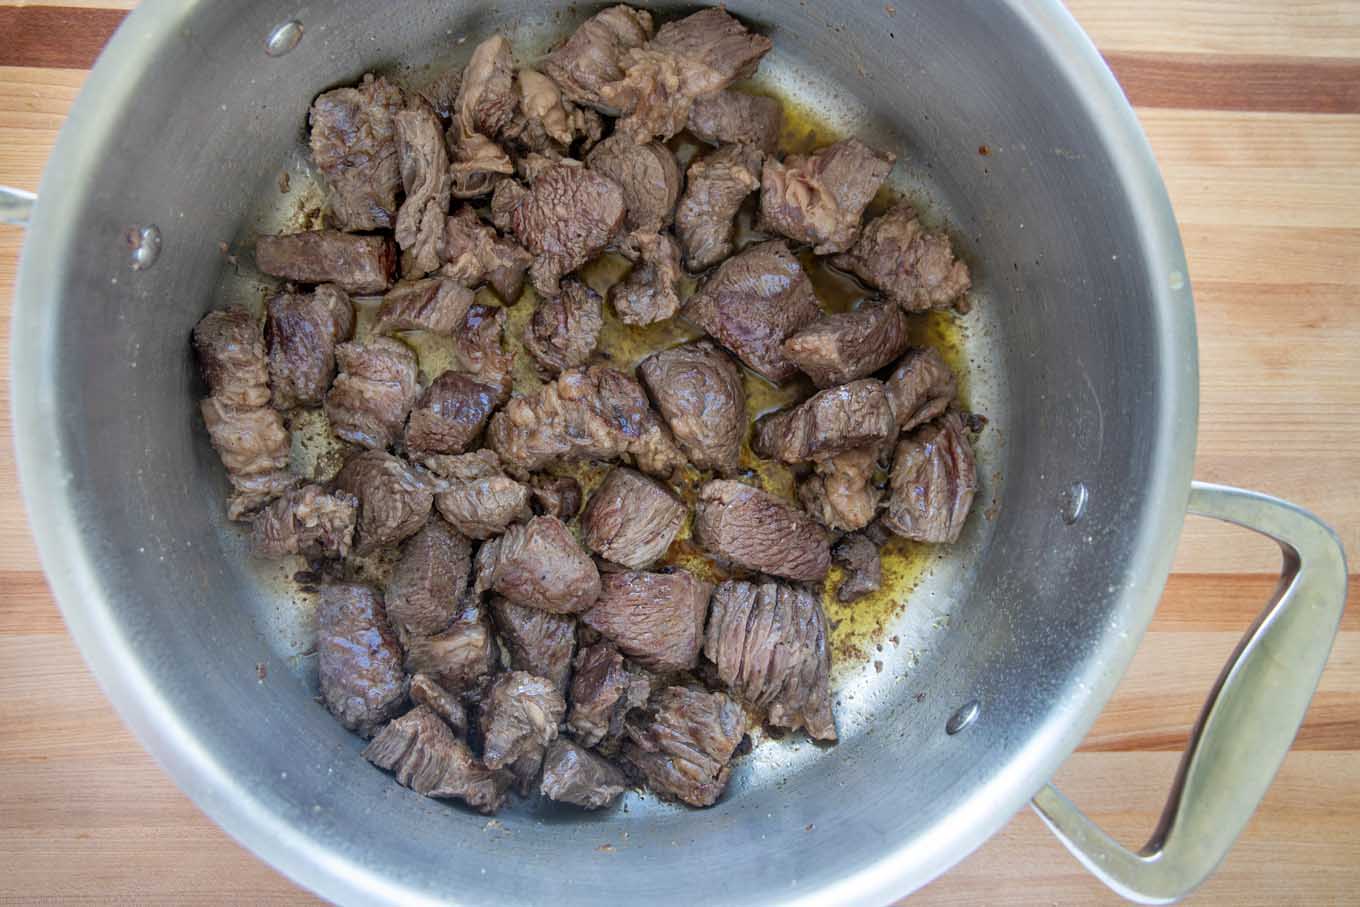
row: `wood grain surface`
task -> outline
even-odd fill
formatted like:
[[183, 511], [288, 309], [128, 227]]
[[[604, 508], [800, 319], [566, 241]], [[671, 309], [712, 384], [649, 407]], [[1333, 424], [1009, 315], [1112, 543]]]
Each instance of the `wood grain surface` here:
[[[1197, 477], [1269, 491], [1310, 507], [1336, 527], [1353, 559], [1360, 550], [1360, 3], [1280, 0], [1072, 0], [1071, 8], [1110, 62], [1143, 121], [1169, 186], [1187, 248], [1196, 298], [1202, 379]], [[20, 503], [9, 437], [0, 459], [0, 902], [183, 904], [310, 903], [316, 900], [235, 844], [183, 796], [123, 727], [74, 650], [46, 586]], [[1274, 586], [1279, 554], [1267, 543], [1207, 521], [1190, 520], [1159, 611], [1128, 675], [1086, 741], [1057, 774], [1058, 785], [1121, 841], [1136, 846], [1153, 827], [1191, 724], [1219, 667]], [[1360, 618], [1351, 610], [1304, 728], [1265, 802], [1220, 871], [1190, 901], [1242, 905], [1356, 903], [1360, 893]], [[34, 189], [63, 119], [99, 49], [133, 1], [69, 0], [59, 5], [0, 2], [0, 183]], [[977, 852], [912, 900], [928, 904], [1114, 903], [1026, 810]], [[9, 308], [22, 232], [0, 226], [0, 376], [9, 374]], [[0, 378], [0, 403], [9, 408], [8, 378]]]

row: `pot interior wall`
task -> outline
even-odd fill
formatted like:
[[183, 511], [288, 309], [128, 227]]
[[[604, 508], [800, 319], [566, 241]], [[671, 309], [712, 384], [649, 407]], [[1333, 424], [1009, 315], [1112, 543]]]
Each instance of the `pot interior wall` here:
[[[408, 793], [357, 756], [361, 745], [313, 701], [306, 664], [308, 602], [288, 591], [290, 570], [245, 558], [240, 529], [224, 522], [222, 471], [199, 422], [189, 330], [209, 307], [260, 293], [258, 279], [220, 251], [275, 226], [284, 211], [276, 185], [281, 169], [302, 172], [307, 104], [319, 91], [377, 69], [418, 80], [433, 66], [462, 61], [480, 37], [501, 29], [527, 58], [594, 10], [511, 1], [483, 7], [413, 1], [381, 4], [321, 2], [300, 9], [306, 36], [287, 56], [267, 57], [264, 37], [289, 14], [271, 2], [151, 4], [127, 28], [174, 37], [145, 47], [146, 71], [112, 106], [82, 108], [84, 141], [105, 139], [89, 167], [71, 173], [84, 200], [58, 246], [25, 250], [62, 264], [59, 304], [44, 318], [42, 375], [80, 532], [67, 543], [98, 565], [127, 670], [144, 671], [158, 689], [164, 724], [195, 742], [186, 761], [213, 767], [212, 782], [179, 776], [201, 803], [275, 862], [334, 897], [449, 898], [500, 904], [587, 900], [644, 892], [653, 903], [770, 902], [856, 878], [838, 893], [878, 898], [941, 871], [998, 826], [1052, 767], [1052, 748], [1070, 747], [1127, 656], [1149, 613], [1126, 605], [1145, 565], [1133, 550], [1148, 523], [1167, 411], [1165, 355], [1146, 247], [1111, 150], [1097, 138], [1091, 111], [1023, 17], [1001, 4], [816, 4], [729, 2], [728, 8], [775, 39], [762, 79], [837, 128], [898, 152], [897, 186], [951, 226], [976, 278], [975, 306], [963, 338], [972, 407], [990, 417], [979, 448], [983, 489], [963, 541], [943, 553], [884, 637], [898, 637], [861, 664], [837, 669], [843, 742], [827, 750], [793, 738], [761, 746], [740, 764], [725, 800], [710, 811], [680, 810], [632, 794], [624, 808], [597, 815], [522, 804], [489, 825], [483, 817]], [[130, 225], [158, 224], [164, 245], [154, 267], [133, 272], [123, 234]], [[1084, 517], [1070, 526], [1062, 517], [1065, 491], [1078, 480], [1090, 490]], [[976, 700], [979, 718], [957, 736], [944, 731], [954, 710]], [[867, 873], [893, 849], [891, 875]]]

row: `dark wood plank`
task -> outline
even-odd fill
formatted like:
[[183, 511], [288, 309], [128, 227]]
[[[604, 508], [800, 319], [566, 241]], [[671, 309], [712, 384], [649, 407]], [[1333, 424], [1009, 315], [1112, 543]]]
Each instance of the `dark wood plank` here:
[[89, 69], [111, 36], [127, 15], [127, 10], [49, 6], [0, 6], [0, 66], [15, 66], [78, 69]]
[[1308, 59], [1279, 57], [1136, 53], [1109, 53], [1105, 58], [1134, 106], [1264, 112], [1348, 114], [1360, 113], [1360, 62], [1352, 60]]

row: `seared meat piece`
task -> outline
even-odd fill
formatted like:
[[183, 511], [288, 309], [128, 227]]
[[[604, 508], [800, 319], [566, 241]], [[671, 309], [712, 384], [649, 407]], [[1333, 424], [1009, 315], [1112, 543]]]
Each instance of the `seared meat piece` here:
[[438, 517], [434, 517], [402, 545], [401, 554], [387, 583], [384, 595], [390, 620], [405, 635], [433, 635], [445, 630], [459, 613], [461, 599], [468, 586], [471, 573], [471, 544], [467, 539]]
[[771, 494], [735, 481], [716, 480], [706, 484], [701, 491], [694, 523], [694, 537], [705, 550], [748, 569], [796, 580], [815, 581], [824, 577], [830, 565], [829, 545], [824, 531], [804, 513]]
[[584, 365], [595, 349], [603, 326], [602, 301], [600, 295], [579, 280], [569, 279], [561, 283], [561, 296], [540, 299], [523, 335], [524, 346], [535, 361], [537, 370], [546, 380], [566, 369]]
[[804, 728], [813, 739], [832, 741], [837, 740], [828, 685], [830, 658], [827, 623], [817, 596], [806, 587], [774, 582], [757, 584], [741, 581], [726, 581], [713, 593], [711, 614], [704, 643], [704, 655], [716, 665], [720, 678], [736, 696], [755, 708], [767, 710], [767, 720], [772, 726], [794, 729]]
[[532, 505], [536, 513], [554, 516], [566, 522], [572, 519], [580, 509], [583, 495], [580, 484], [574, 479], [568, 476], [553, 476], [540, 474], [532, 477], [531, 484]]
[[627, 325], [643, 326], [671, 318], [681, 306], [677, 288], [681, 277], [679, 251], [674, 240], [666, 233], [630, 234], [629, 242], [636, 250], [638, 260], [626, 278], [609, 288], [609, 299], [620, 321]]
[[483, 758], [487, 766], [493, 768], [507, 768], [525, 756], [534, 757], [535, 763], [541, 763], [543, 751], [557, 736], [566, 708], [562, 695], [549, 680], [520, 670], [498, 675], [482, 705], [481, 724], [484, 739]]
[[366, 556], [381, 547], [397, 544], [419, 531], [429, 517], [434, 497], [429, 480], [400, 459], [380, 450], [370, 450], [358, 453], [347, 461], [335, 478], [336, 487], [357, 497], [359, 501], [359, 517], [354, 547], [355, 554]]
[[447, 691], [466, 694], [499, 668], [499, 652], [487, 612], [481, 607], [476, 596], [469, 592], [462, 600], [459, 612], [446, 630], [432, 636], [407, 636], [402, 641], [406, 655], [404, 665], [409, 674], [427, 674]]
[[457, 98], [461, 89], [462, 73], [461, 68], [449, 68], [443, 70], [423, 88], [419, 90], [419, 94], [431, 107], [439, 117], [446, 120], [455, 117], [457, 113]]
[[506, 305], [514, 305], [522, 293], [525, 273], [534, 257], [513, 241], [503, 238], [489, 225], [482, 222], [470, 206], [462, 206], [445, 221], [445, 229], [440, 256], [443, 263], [440, 273], [469, 287], [488, 284]]
[[334, 89], [317, 96], [310, 110], [310, 146], [313, 159], [327, 182], [332, 220], [340, 229], [354, 231], [392, 227], [398, 210], [396, 199], [401, 183], [397, 146], [396, 117], [405, 105], [401, 90], [384, 79], [366, 75], [359, 86]]
[[863, 528], [873, 521], [882, 492], [871, 483], [877, 463], [877, 446], [868, 446], [848, 451], [815, 463], [815, 473], [799, 485], [799, 498], [808, 513], [828, 528], [839, 531], [851, 531]]
[[466, 375], [446, 370], [438, 376], [425, 391], [412, 409], [405, 431], [405, 443], [409, 455], [416, 459], [433, 454], [454, 454], [463, 452], [479, 437], [497, 403], [498, 391]]
[[687, 511], [685, 505], [664, 485], [631, 469], [615, 467], [591, 496], [581, 517], [582, 536], [586, 546], [603, 558], [633, 569], [647, 568], [662, 557], [683, 526]]
[[306, 485], [289, 490], [254, 516], [251, 533], [252, 551], [257, 557], [276, 558], [299, 554], [307, 558], [344, 558], [350, 550], [357, 517], [358, 499], [343, 491], [328, 493], [319, 485]]
[[713, 805], [726, 787], [730, 771], [729, 761], [746, 732], [746, 718], [740, 706], [726, 694], [673, 686], [660, 691], [651, 699], [646, 713], [627, 719], [626, 729], [629, 740], [624, 747], [624, 757], [641, 772], [652, 789], [660, 795], [700, 807]]
[[398, 331], [427, 331], [445, 336], [451, 335], [462, 323], [473, 300], [473, 291], [451, 279], [437, 277], [399, 283], [385, 295], [379, 309], [372, 333], [378, 335], [389, 334]]
[[201, 375], [208, 386], [210, 395], [226, 406], [249, 408], [263, 407], [270, 401], [269, 377], [263, 335], [256, 319], [244, 308], [233, 307], [207, 313], [194, 328], [192, 338]]
[[343, 290], [331, 285], [322, 285], [310, 294], [284, 292], [270, 299], [266, 308], [266, 328], [269, 344], [269, 376], [274, 407], [281, 410], [320, 406], [335, 374], [335, 346], [348, 340], [353, 332], [355, 318], [352, 302]]
[[672, 221], [676, 202], [680, 191], [681, 173], [674, 155], [666, 146], [655, 142], [639, 144], [626, 135], [617, 133], [595, 146], [585, 159], [588, 168], [608, 178], [621, 187], [626, 211], [624, 229], [628, 232], [656, 233], [666, 228]]
[[451, 172], [454, 196], [461, 198], [476, 197], [490, 191], [498, 175], [507, 175], [513, 172], [513, 166], [508, 156], [493, 140], [510, 122], [518, 106], [513, 84], [513, 63], [508, 40], [495, 34], [477, 46], [464, 70], [456, 103], [456, 115], [448, 139], [452, 154]]
[[418, 364], [414, 351], [398, 341], [382, 336], [362, 342], [343, 343], [335, 349], [340, 371], [325, 399], [325, 410], [335, 434], [343, 440], [377, 450], [388, 448], [401, 433], [408, 414], [420, 393], [417, 381]]
[[566, 727], [583, 746], [596, 747], [607, 753], [614, 752], [624, 732], [624, 719], [629, 711], [645, 704], [650, 694], [650, 680], [646, 674], [629, 668], [617, 650], [609, 643], [599, 643], [580, 650], [574, 662], [575, 669], [570, 692], [570, 709]]
[[906, 202], [900, 202], [887, 212], [866, 225], [860, 238], [850, 251], [832, 260], [836, 267], [852, 272], [909, 312], [949, 306], [972, 286], [968, 265], [956, 260], [949, 237], [942, 231], [929, 231], [920, 222], [913, 207]]
[[504, 351], [502, 340], [506, 314], [502, 307], [475, 304], [470, 307], [461, 328], [454, 338], [453, 353], [459, 370], [483, 384], [496, 390], [496, 405], [502, 405], [509, 400], [512, 391], [514, 355]]
[[421, 705], [386, 725], [363, 751], [363, 757], [380, 768], [394, 772], [397, 781], [412, 790], [430, 797], [460, 799], [484, 814], [495, 813], [504, 803], [511, 778], [507, 773], [488, 769], [430, 707]]
[[647, 669], [662, 673], [690, 670], [695, 666], [702, 643], [704, 622], [712, 587], [681, 568], [668, 573], [627, 572], [602, 574], [599, 599], [581, 617], [582, 622], [616, 644], [620, 651]]
[[845, 569], [845, 576], [836, 590], [837, 601], [852, 602], [879, 590], [882, 584], [882, 571], [879, 547], [865, 534], [857, 532], [845, 536], [832, 547], [833, 561]]
[[530, 150], [542, 152], [553, 148], [553, 143], [564, 149], [572, 145], [577, 138], [585, 137], [587, 145], [599, 140], [603, 125], [597, 113], [579, 108], [569, 100], [563, 98], [560, 89], [552, 79], [532, 69], [522, 68], [516, 72], [519, 104], [517, 117], [502, 135]]
[[797, 406], [763, 417], [756, 423], [752, 439], [752, 449], [758, 456], [794, 463], [824, 460], [852, 449], [879, 444], [896, 436], [896, 424], [882, 382], [872, 379], [863, 379], [821, 391]]
[[499, 227], [502, 223], [535, 258], [530, 268], [530, 277], [536, 290], [543, 296], [557, 296], [560, 279], [593, 258], [607, 246], [622, 226], [625, 211], [623, 192], [617, 183], [573, 161], [565, 160], [546, 167], [534, 177], [528, 190], [511, 180], [502, 181], [497, 187], [492, 202], [493, 220]]
[[812, 245], [816, 253], [822, 255], [845, 251], [853, 246], [859, 234], [861, 215], [892, 169], [896, 159], [894, 154], [876, 150], [853, 138], [834, 143], [810, 155], [791, 155], [783, 162], [767, 157], [762, 174], [761, 197], [761, 217], [763, 226], [801, 243]]
[[426, 457], [423, 464], [443, 480], [434, 502], [441, 515], [462, 533], [476, 539], [486, 539], [503, 532], [513, 522], [527, 520], [531, 515], [529, 504], [529, 488], [506, 476], [494, 451], [484, 449], [458, 456], [440, 455]]
[[441, 686], [429, 675], [421, 673], [411, 677], [409, 692], [410, 699], [417, 706], [426, 706], [442, 719], [457, 736], [462, 737], [467, 733], [468, 721], [466, 709], [459, 699]]
[[760, 186], [760, 175], [764, 154], [756, 147], [745, 145], [728, 145], [692, 161], [687, 172], [686, 187], [676, 212], [675, 229], [683, 248], [686, 266], [692, 273], [704, 270], [733, 254], [736, 215], [744, 200]]
[[656, 137], [667, 139], [685, 128], [694, 99], [723, 89], [735, 81], [753, 75], [762, 56], [773, 46], [768, 38], [748, 32], [740, 22], [719, 8], [709, 8], [678, 20], [665, 23], [645, 46], [629, 50], [624, 56], [623, 79], [600, 86], [600, 98], [623, 113], [615, 128], [641, 143]]
[[360, 236], [329, 230], [317, 230], [291, 234], [258, 236], [255, 248], [256, 264], [261, 272], [299, 283], [314, 284], [330, 283], [349, 293], [359, 295], [381, 293], [389, 287], [396, 267], [396, 252], [391, 240], [381, 236]]
[[821, 312], [809, 278], [783, 241], [770, 241], [748, 248], [724, 262], [704, 283], [683, 309], [683, 316], [710, 334], [758, 374], [775, 384], [782, 384], [797, 374], [797, 367], [783, 354], [782, 343], [791, 335], [815, 321]]
[[695, 467], [730, 474], [738, 469], [742, 442], [746, 429], [746, 399], [739, 367], [727, 354], [710, 341], [702, 340], [657, 352], [644, 359], [637, 369], [641, 380], [679, 444]]
[[509, 653], [511, 668], [548, 679], [564, 696], [567, 691], [575, 645], [575, 617], [556, 614], [539, 609], [516, 604], [500, 596], [491, 596], [490, 610], [500, 637]]
[[921, 426], [898, 442], [890, 478], [890, 496], [883, 524], [895, 534], [918, 541], [932, 543], [951, 543], [957, 540], [965, 522], [977, 488], [977, 477], [973, 451], [958, 413], [949, 412], [935, 421]]
[[715, 145], [732, 143], [753, 146], [768, 153], [776, 150], [782, 128], [782, 109], [778, 100], [770, 97], [752, 95], [733, 90], [725, 90], [694, 99], [688, 118], [688, 130], [698, 138]]
[[828, 388], [871, 375], [897, 358], [907, 348], [909, 341], [907, 319], [896, 305], [869, 302], [854, 311], [825, 315], [784, 341], [783, 352], [820, 388]]
[[642, 45], [652, 36], [653, 28], [651, 16], [648, 12], [618, 5], [603, 10], [584, 22], [569, 39], [547, 56], [542, 65], [545, 72], [561, 88], [563, 95], [573, 102], [609, 111], [608, 107], [599, 96], [600, 87], [624, 77], [620, 63], [625, 52]]
[[417, 98], [412, 106], [395, 115], [397, 154], [405, 196], [395, 221], [395, 238], [403, 253], [403, 274], [409, 278], [430, 273], [440, 266], [440, 253], [450, 198], [451, 180], [443, 127], [438, 116], [423, 99]]
[[607, 805], [625, 791], [629, 785], [623, 772], [607, 760], [564, 738], [557, 738], [548, 747], [543, 764], [542, 793], [551, 800], [570, 803], [588, 809], [597, 809]]
[[927, 347], [909, 349], [894, 369], [884, 387], [899, 430], [909, 431], [943, 414], [957, 395], [957, 382], [954, 373], [935, 349]]
[[498, 452], [509, 468], [526, 472], [540, 469], [555, 460], [617, 460], [627, 455], [632, 457], [641, 471], [665, 478], [685, 463], [669, 432], [659, 423], [637, 381], [615, 370], [600, 366], [567, 370], [533, 396], [517, 397], [492, 417], [487, 433], [487, 444]]
[[322, 587], [318, 609], [317, 653], [321, 695], [327, 707], [345, 727], [367, 737], [401, 710], [407, 696], [407, 684], [397, 640], [389, 625], [381, 597], [372, 587], [355, 584], [331, 584]]
[[476, 592], [491, 590], [519, 604], [559, 614], [574, 614], [585, 610], [593, 604], [600, 592], [600, 576], [595, 564], [581, 547], [564, 523], [553, 516], [536, 516], [524, 524], [511, 525], [502, 535], [483, 544], [476, 557]]

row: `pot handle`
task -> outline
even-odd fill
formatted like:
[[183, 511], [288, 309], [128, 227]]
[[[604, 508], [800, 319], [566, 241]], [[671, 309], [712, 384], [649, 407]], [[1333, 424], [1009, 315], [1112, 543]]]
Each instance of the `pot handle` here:
[[36, 202], [36, 194], [24, 190], [0, 185], [0, 223], [14, 225], [23, 227], [27, 225], [30, 218], [32, 209]]
[[1135, 854], [1118, 844], [1051, 784], [1034, 796], [1032, 806], [1053, 832], [1087, 869], [1122, 897], [1145, 904], [1168, 904], [1190, 893], [1211, 874], [1230, 849], [1266, 793], [1303, 720], [1334, 641], [1345, 604], [1347, 577], [1345, 556], [1337, 535], [1313, 515], [1287, 502], [1254, 492], [1214, 484], [1194, 483], [1188, 511], [1243, 526], [1278, 541], [1283, 553], [1282, 578], [1271, 601], [1245, 634], [1209, 694], [1175, 778], [1161, 820], [1145, 846]]

